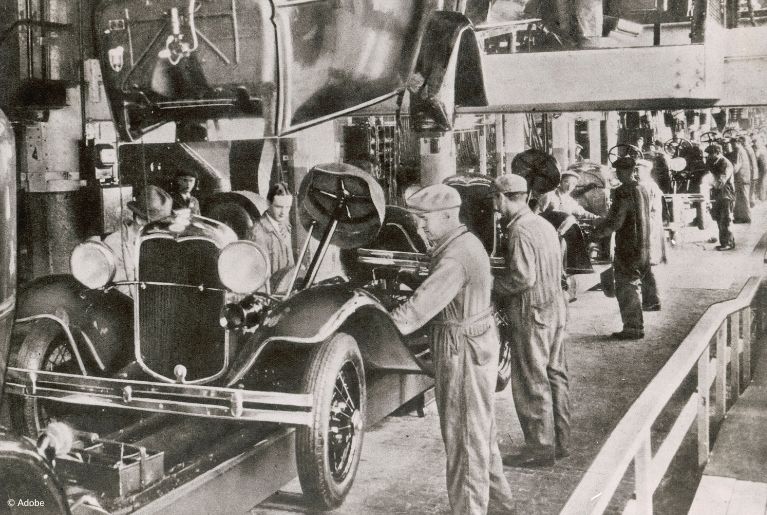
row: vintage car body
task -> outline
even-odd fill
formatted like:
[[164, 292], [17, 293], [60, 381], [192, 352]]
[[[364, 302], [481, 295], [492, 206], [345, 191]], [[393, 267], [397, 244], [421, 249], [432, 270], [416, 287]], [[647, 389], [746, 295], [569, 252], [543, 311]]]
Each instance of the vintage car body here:
[[[249, 117], [265, 120], [264, 135], [283, 135], [396, 95], [409, 87], [414, 94], [414, 114], [426, 127], [451, 125], [454, 105], [487, 105], [479, 49], [469, 18], [457, 12], [439, 11], [446, 2], [438, 0], [401, 0], [394, 2], [347, 0], [270, 0], [184, 2], [177, 0], [122, 0], [101, 3], [95, 14], [102, 74], [114, 117], [124, 139], [131, 140], [170, 120], [186, 124], [213, 119]], [[466, 13], [480, 18], [488, 13], [489, 0], [471, 0]], [[457, 68], [472, 79], [456, 81]]]
[[70, 513], [69, 506], [60, 482], [49, 461], [42, 456], [37, 446], [30, 439], [16, 435], [0, 427], [0, 480], [0, 495], [4, 500], [3, 513], [9, 507], [7, 513], [13, 513], [15, 505], [19, 511], [27, 509], [36, 513], [57, 515]]
[[0, 394], [2, 393], [6, 366], [16, 298], [16, 186], [15, 181], [16, 173], [14, 136], [10, 123], [1, 110], [0, 113], [0, 206], [2, 210], [0, 214], [0, 238], [3, 243], [0, 247]]
[[[146, 225], [135, 242], [136, 281], [113, 282], [114, 270], [100, 286], [90, 284], [94, 273], [110, 263], [111, 251], [100, 242], [87, 241], [73, 251], [72, 275], [44, 277], [28, 285], [20, 294], [13, 355], [6, 385], [12, 420], [18, 430], [35, 438], [52, 416], [65, 420], [83, 407], [113, 408], [249, 422], [270, 422], [298, 426], [296, 459], [305, 492], [324, 507], [338, 506], [351, 485], [359, 458], [363, 428], [370, 413], [381, 416], [396, 408], [379, 377], [423, 375], [429, 370], [421, 334], [406, 342], [389, 318], [388, 308], [402, 300], [376, 281], [312, 283], [322, 255], [331, 240], [343, 248], [363, 245], [377, 235], [383, 221], [383, 192], [372, 177], [348, 165], [328, 164], [312, 168], [303, 183], [301, 209], [306, 226], [322, 232], [320, 247], [305, 276], [291, 292], [272, 295], [261, 290], [266, 281], [265, 254], [252, 242], [238, 240], [232, 230], [215, 220], [181, 214]], [[264, 273], [244, 291], [242, 283], [231, 280], [233, 269], [238, 278]], [[368, 380], [373, 390], [366, 394]]]

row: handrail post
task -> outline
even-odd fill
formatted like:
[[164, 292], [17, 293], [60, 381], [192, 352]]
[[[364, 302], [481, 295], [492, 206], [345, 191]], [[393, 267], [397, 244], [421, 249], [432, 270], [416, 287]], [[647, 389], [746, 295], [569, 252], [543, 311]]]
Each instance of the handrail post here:
[[716, 334], [716, 366], [715, 389], [715, 404], [717, 416], [720, 421], [723, 420], [726, 414], [726, 372], [727, 364], [726, 353], [727, 349], [726, 346], [727, 320], [725, 319], [720, 326]]
[[737, 311], [729, 316], [730, 322], [730, 377], [731, 393], [733, 404], [739, 398], [740, 392], [740, 311]]
[[764, 333], [764, 306], [763, 297], [764, 295], [761, 290], [760, 291], [756, 298], [754, 315], [756, 323], [756, 341], [761, 343], [761, 339]]
[[710, 396], [709, 379], [709, 351], [710, 347], [707, 347], [698, 360], [697, 373], [698, 384], [697, 393], [699, 399], [697, 421], [698, 453], [698, 463], [700, 467], [707, 463], [709, 455], [709, 445], [710, 439], [709, 432], [710, 428], [709, 415], [709, 400]]
[[751, 380], [751, 338], [752, 324], [751, 307], [746, 307], [743, 312], [743, 365], [742, 369], [743, 383], [746, 387]]
[[653, 511], [653, 490], [651, 474], [652, 473], [651, 434], [649, 427], [641, 431], [639, 436], [640, 444], [634, 457], [635, 481], [635, 495], [637, 504], [635, 513], [638, 515], [652, 515]]

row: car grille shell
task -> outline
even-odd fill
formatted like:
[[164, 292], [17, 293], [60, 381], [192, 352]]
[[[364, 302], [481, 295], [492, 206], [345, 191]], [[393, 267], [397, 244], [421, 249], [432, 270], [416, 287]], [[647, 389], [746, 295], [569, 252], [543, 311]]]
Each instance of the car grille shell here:
[[139, 277], [140, 285], [136, 299], [137, 317], [137, 346], [145, 366], [153, 372], [173, 380], [175, 366], [180, 364], [187, 368], [187, 381], [195, 381], [214, 376], [226, 365], [227, 333], [219, 324], [219, 314], [226, 301], [226, 291], [218, 279], [217, 260], [220, 251], [212, 241], [202, 238], [179, 239], [163, 237], [150, 237], [141, 241], [139, 255]]

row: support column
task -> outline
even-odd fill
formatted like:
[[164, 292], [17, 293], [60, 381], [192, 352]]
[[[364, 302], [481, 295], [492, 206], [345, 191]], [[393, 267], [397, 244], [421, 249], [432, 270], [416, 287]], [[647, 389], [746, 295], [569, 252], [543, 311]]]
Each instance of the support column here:
[[515, 155], [526, 149], [524, 128], [525, 126], [525, 114], [513, 113], [503, 115], [504, 138], [503, 145], [504, 160], [507, 164], [505, 173], [511, 173], [511, 162]]
[[574, 125], [572, 115], [568, 114], [564, 114], [552, 119], [552, 137], [551, 146], [552, 154], [556, 159], [562, 170], [566, 169], [574, 160]]
[[427, 186], [441, 183], [446, 178], [456, 174], [456, 153], [454, 141], [454, 133], [451, 131], [443, 133], [423, 133], [419, 135], [419, 141], [421, 164], [421, 186]]
[[601, 119], [593, 118], [588, 121], [589, 151], [588, 160], [598, 163], [601, 161]]
[[[618, 139], [619, 116], [617, 112], [612, 111], [607, 114], [606, 128], [606, 132], [607, 146], [608, 150], [618, 144]], [[596, 161], [601, 163], [601, 158]]]
[[496, 130], [495, 146], [494, 150], [496, 155], [496, 168], [492, 172], [496, 178], [497, 177], [504, 174], [505, 167], [505, 155], [503, 151], [504, 147], [505, 134], [504, 125], [504, 121], [505, 115], [497, 114], [495, 117], [495, 132]]

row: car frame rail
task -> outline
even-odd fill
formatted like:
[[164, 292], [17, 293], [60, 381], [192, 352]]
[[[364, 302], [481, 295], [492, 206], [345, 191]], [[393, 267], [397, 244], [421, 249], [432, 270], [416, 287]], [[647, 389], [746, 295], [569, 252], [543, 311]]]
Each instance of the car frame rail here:
[[242, 421], [279, 423], [297, 426], [310, 426], [313, 418], [312, 407], [314, 397], [310, 394], [258, 391], [224, 387], [161, 383], [145, 381], [87, 376], [9, 367], [7, 371], [6, 393], [65, 403], [91, 406], [106, 407]]

